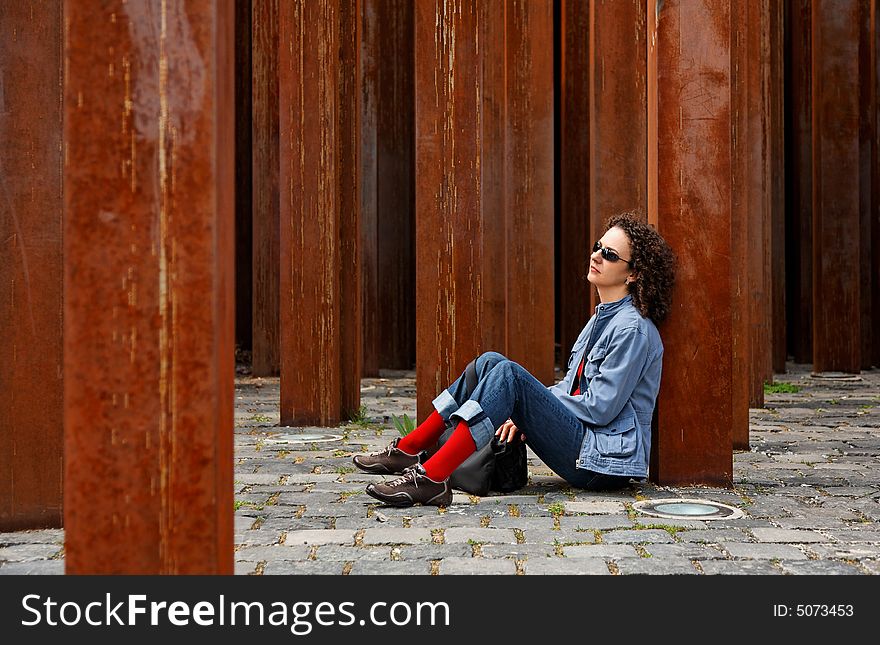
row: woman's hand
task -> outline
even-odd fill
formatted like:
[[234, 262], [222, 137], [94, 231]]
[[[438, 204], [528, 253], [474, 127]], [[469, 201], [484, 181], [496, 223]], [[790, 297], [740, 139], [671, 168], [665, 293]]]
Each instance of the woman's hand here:
[[[518, 431], [517, 427], [512, 420], [508, 419], [496, 430], [495, 435], [499, 437], [500, 443], [509, 442], [513, 440]], [[519, 434], [521, 441], [525, 441], [525, 436], [521, 431]]]

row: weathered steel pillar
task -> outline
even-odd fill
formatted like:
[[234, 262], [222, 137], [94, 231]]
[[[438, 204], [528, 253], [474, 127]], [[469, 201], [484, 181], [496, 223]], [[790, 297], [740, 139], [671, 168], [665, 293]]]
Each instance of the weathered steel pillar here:
[[235, 289], [236, 299], [235, 340], [237, 347], [243, 350], [253, 350], [253, 318], [252, 295], [253, 273], [253, 175], [252, 171], [253, 141], [252, 123], [253, 117], [253, 91], [259, 89], [252, 81], [253, 56], [251, 6], [251, 0], [235, 0], [235, 161]]
[[62, 10], [58, 4], [32, 1], [0, 3], [0, 214], [0, 338], [4, 339], [0, 347], [0, 531], [61, 526], [63, 441], [62, 408], [62, 258], [61, 211], [62, 201], [61, 150], [62, 128], [61, 99], [62, 47]]
[[730, 311], [733, 327], [732, 341], [733, 379], [733, 448], [745, 450], [749, 448], [748, 408], [763, 406], [763, 382], [770, 379], [770, 343], [769, 274], [770, 240], [767, 235], [771, 202], [769, 134], [770, 123], [769, 98], [769, 0], [741, 0], [731, 15], [731, 163], [731, 216], [732, 256], [745, 258], [745, 264], [732, 266], [732, 304]]
[[560, 0], [560, 43], [558, 115], [559, 204], [559, 275], [558, 279], [560, 356], [564, 367], [570, 350], [587, 319], [592, 315], [591, 304], [592, 289], [587, 279], [588, 252], [592, 245], [590, 221], [590, 164], [591, 160], [590, 123], [584, 116], [590, 114], [590, 4], [581, 0]]
[[280, 33], [279, 84], [281, 136], [280, 164], [281, 272], [281, 425], [336, 425], [359, 408], [361, 364], [359, 221], [359, 141], [360, 103], [356, 76], [360, 47], [360, 4], [336, 0], [280, 2]]
[[252, 269], [252, 369], [255, 376], [277, 375], [280, 369], [279, 285], [281, 266], [280, 255], [279, 176], [279, 96], [278, 92], [279, 20], [279, 0], [252, 0], [253, 83], [252, 92], [253, 105], [252, 138], [253, 146]]
[[[871, 213], [871, 240], [872, 255], [871, 260], [872, 282], [872, 310], [874, 318], [880, 317], [880, 10], [877, 0], [872, 0], [870, 15], [870, 56], [871, 66], [870, 81], [872, 88], [872, 121], [871, 192], [872, 196]], [[880, 333], [875, 331], [872, 353], [872, 365], [880, 368]]]
[[232, 3], [137, 3], [109, 0], [99, 5], [65, 1], [64, 166], [64, 378], [66, 572], [70, 573], [232, 573], [233, 329], [234, 133], [233, 22]]
[[425, 418], [432, 409], [430, 401], [457, 376], [471, 358], [488, 349], [506, 352], [549, 386], [553, 379], [553, 313], [552, 90], [552, 3], [548, 2], [496, 2], [466, 0], [453, 2], [422, 2], [415, 6], [416, 71], [416, 238], [421, 260], [417, 265], [417, 349], [418, 417]]
[[788, 84], [785, 100], [787, 120], [786, 180], [788, 203], [786, 209], [786, 294], [790, 303], [787, 324], [788, 345], [796, 363], [812, 363], [813, 274], [812, 257], [813, 240], [812, 231], [812, 77], [811, 0], [796, 0], [787, 4], [788, 49], [786, 53]]
[[671, 315], [662, 330], [665, 348], [664, 373], [657, 410], [659, 430], [653, 437], [651, 479], [664, 484], [690, 484], [731, 485], [733, 472], [731, 427], [733, 419], [731, 289], [731, 265], [742, 266], [744, 258], [737, 257], [731, 243], [731, 5], [723, 0], [701, 2], [648, 0], [648, 218], [671, 245], [678, 258], [676, 290]]
[[872, 235], [872, 220], [874, 214], [872, 188], [872, 165], [873, 131], [876, 119], [872, 78], [872, 8], [873, 0], [859, 0], [859, 40], [858, 51], [859, 83], [859, 226], [860, 254], [860, 322], [861, 328], [860, 351], [861, 369], [870, 369], [873, 361], [873, 344], [879, 341], [875, 329], [880, 323], [876, 319], [878, 312], [872, 310], [873, 292], [875, 288], [872, 261]]
[[[770, 196], [769, 231], [770, 241], [768, 245], [770, 256], [768, 268], [769, 273], [770, 301], [767, 312], [771, 319], [770, 342], [770, 356], [767, 379], [771, 381], [774, 373], [786, 372], [787, 348], [786, 325], [786, 267], [785, 224], [786, 212], [785, 183], [786, 172], [785, 155], [785, 104], [784, 43], [785, 3], [770, 0], [769, 5], [770, 31], [769, 35], [770, 57], [769, 105], [770, 115]], [[760, 402], [763, 406], [763, 387]]]
[[[591, 240], [599, 239], [604, 232], [604, 222], [610, 216], [625, 210], [639, 210], [647, 217], [646, 169], [647, 165], [646, 48], [646, 0], [629, 0], [611, 3], [600, 0], [590, 0], [589, 77], [590, 152], [589, 175], [590, 218]], [[589, 317], [599, 303], [598, 291], [591, 289], [590, 309], [584, 312]], [[581, 249], [581, 255], [586, 258], [589, 253], [589, 246]]]
[[[813, 372], [836, 371], [859, 373], [861, 366], [861, 319], [860, 311], [861, 285], [859, 191], [855, 186], [859, 176], [859, 0], [812, 2], [812, 43], [813, 263]], [[840, 253], [828, 252], [833, 248], [841, 249]]]
[[370, 341], [374, 346], [370, 353], [376, 357], [377, 368], [409, 369], [415, 364], [416, 262], [415, 234], [414, 79], [413, 3], [408, 0], [370, 0], [375, 5], [372, 15], [375, 20], [374, 41], [376, 47], [374, 72], [370, 77], [375, 83], [374, 124], [371, 178], [375, 203], [370, 209], [376, 214], [371, 229], [376, 233], [370, 245], [375, 249], [371, 270], [376, 288], [372, 303], [375, 310]]

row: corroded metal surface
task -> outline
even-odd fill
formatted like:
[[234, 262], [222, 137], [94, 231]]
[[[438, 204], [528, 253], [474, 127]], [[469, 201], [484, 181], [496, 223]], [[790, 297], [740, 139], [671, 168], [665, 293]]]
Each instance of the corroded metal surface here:
[[[589, 165], [590, 201], [590, 240], [599, 239], [604, 233], [604, 223], [608, 217], [624, 210], [638, 210], [645, 214], [647, 209], [646, 178], [647, 151], [646, 62], [646, 0], [628, 0], [624, 1], [590, 0], [589, 89], [590, 161]], [[599, 304], [598, 291], [591, 289], [590, 313]], [[582, 251], [589, 254], [589, 247]]]
[[0, 531], [60, 526], [62, 518], [62, 338], [61, 131], [62, 11], [58, 4], [32, 1], [0, 3], [0, 241], [0, 386]]
[[278, 26], [279, 12], [278, 0], [253, 0], [252, 7], [253, 77], [253, 123], [252, 127], [253, 153], [253, 286], [253, 375], [277, 375], [280, 368], [279, 293], [280, 259], [279, 174], [279, 115], [278, 70], [279, 42]]
[[377, 3], [378, 39], [378, 57], [376, 66], [375, 177], [377, 250], [375, 273], [378, 287], [376, 324], [379, 368], [410, 369], [415, 364], [416, 266], [415, 225], [414, 106], [414, 78], [413, 3], [409, 0], [382, 0]]
[[[859, 192], [852, 187], [859, 174], [859, 0], [836, 0], [836, 2], [812, 2], [812, 79], [813, 229], [813, 366], [815, 372], [834, 371], [858, 373], [861, 367], [860, 272], [860, 245]], [[828, 253], [834, 247], [846, 250], [840, 253]]]
[[[486, 268], [490, 274], [501, 264], [505, 265], [505, 318], [506, 356], [522, 365], [545, 385], [554, 383], [554, 304], [553, 121], [553, 46], [552, 2], [548, 0], [523, 0], [507, 3], [505, 19], [504, 84], [486, 86], [483, 105], [504, 96], [504, 184], [496, 188], [502, 192], [505, 206], [502, 211], [484, 209], [484, 216], [491, 227], [504, 214], [506, 235], [503, 258], [499, 264], [490, 264]], [[483, 185], [484, 199], [494, 187]], [[484, 141], [489, 144], [489, 136], [484, 135]], [[503, 88], [504, 95], [494, 94]]]
[[150, 4], [109, 0], [99, 5], [65, 2], [64, 169], [64, 337], [65, 511], [67, 572], [72, 573], [232, 573], [233, 281], [233, 70], [234, 60], [231, 3], [193, 4], [172, 0]]
[[[741, 267], [743, 258], [731, 257], [731, 7], [724, 1], [697, 3], [648, 1], [649, 146], [657, 146], [653, 155], [649, 149], [649, 182], [654, 181], [656, 210], [648, 216], [678, 255], [677, 278], [672, 311], [662, 330], [665, 348], [664, 373], [657, 410], [658, 430], [653, 437], [651, 479], [664, 484], [696, 483], [730, 485], [732, 481], [732, 380], [731, 264]], [[695, 417], [691, 404], [699, 391], [701, 415]]]
[[860, 369], [870, 369], [873, 361], [873, 344], [878, 341], [876, 330], [875, 315], [872, 309], [873, 292], [875, 288], [872, 267], [872, 219], [874, 215], [872, 188], [872, 158], [873, 130], [877, 120], [873, 94], [871, 48], [872, 35], [871, 10], [872, 0], [859, 0], [859, 42], [858, 49], [859, 85], [859, 215], [860, 279], [860, 300], [859, 304], [861, 333], [860, 346]]
[[253, 119], [253, 90], [258, 89], [258, 84], [253, 83], [253, 73], [252, 13], [251, 0], [234, 0], [235, 14], [234, 30], [235, 48], [235, 249], [235, 341], [238, 348], [245, 350], [253, 350], [253, 206], [253, 188], [254, 182], [252, 158], [254, 154], [252, 125]]
[[[774, 373], [786, 372], [787, 348], [786, 321], [788, 316], [786, 309], [786, 246], [785, 242], [786, 204], [785, 121], [785, 92], [784, 47], [785, 3], [770, 1], [769, 5], [770, 11], [770, 82], [769, 86], [771, 150], [770, 171], [771, 179], [770, 250], [770, 290], [771, 304], [769, 311], [771, 318], [771, 358], [767, 380], [772, 379]], [[763, 403], [763, 387], [761, 391]]]
[[590, 76], [589, 71], [589, 3], [582, 0], [560, 0], [559, 63], [559, 174], [559, 275], [558, 279], [560, 355], [563, 362], [590, 315], [591, 289], [587, 277], [588, 258], [586, 254], [592, 245], [589, 215], [590, 209], [590, 136], [589, 120], [583, 117], [589, 113]]
[[552, 178], [549, 167], [552, 157], [552, 105], [549, 91], [552, 73], [552, 7], [551, 3], [436, 2], [417, 3], [415, 13], [416, 71], [416, 242], [421, 260], [417, 265], [417, 342], [418, 418], [425, 418], [431, 410], [430, 401], [458, 375], [469, 360], [484, 350], [517, 352], [517, 360], [550, 385], [553, 365], [552, 282]]
[[812, 99], [811, 0], [796, 0], [788, 4], [787, 27], [788, 32], [787, 73], [789, 78], [786, 99], [787, 129], [786, 182], [787, 211], [786, 264], [786, 294], [790, 303], [788, 309], [791, 315], [787, 322], [788, 341], [795, 363], [812, 363], [812, 120]]
[[357, 132], [359, 108], [355, 79], [359, 38], [356, 7], [334, 1], [280, 3], [279, 37], [280, 41], [279, 76], [280, 131], [281, 305], [281, 422], [285, 425], [335, 425], [345, 416], [357, 410], [359, 398], [360, 360], [358, 221], [359, 202]]
[[[873, 127], [872, 136], [871, 180], [872, 184], [871, 236], [872, 258], [872, 311], [874, 316], [880, 316], [880, 9], [876, 0], [871, 3], [870, 21], [871, 65], [870, 81], [872, 88], [872, 123]], [[880, 332], [875, 332], [872, 354], [872, 365], [880, 368]]]

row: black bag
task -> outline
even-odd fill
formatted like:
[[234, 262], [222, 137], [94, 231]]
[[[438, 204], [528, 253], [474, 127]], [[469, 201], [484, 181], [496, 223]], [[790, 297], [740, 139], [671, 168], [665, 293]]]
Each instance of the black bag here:
[[[526, 485], [528, 478], [526, 444], [517, 437], [515, 441], [502, 443], [494, 436], [490, 443], [470, 456], [451, 474], [450, 481], [451, 487], [476, 496], [486, 496], [490, 490], [506, 493], [519, 489]], [[465, 373], [468, 396], [475, 390], [478, 380], [474, 360], [466, 366]], [[438, 445], [443, 445], [454, 432], [455, 426], [450, 426], [440, 437]]]

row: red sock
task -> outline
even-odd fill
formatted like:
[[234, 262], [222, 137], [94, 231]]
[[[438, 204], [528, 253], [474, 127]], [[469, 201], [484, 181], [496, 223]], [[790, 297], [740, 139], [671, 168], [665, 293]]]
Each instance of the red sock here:
[[429, 459], [423, 465], [428, 478], [438, 482], [447, 479], [457, 467], [476, 451], [476, 445], [466, 422], [461, 420], [453, 433], [443, 446]]
[[445, 430], [445, 422], [441, 415], [435, 410], [426, 420], [415, 429], [400, 440], [397, 446], [398, 449], [410, 455], [414, 455], [434, 445]]

